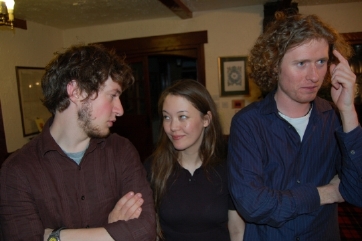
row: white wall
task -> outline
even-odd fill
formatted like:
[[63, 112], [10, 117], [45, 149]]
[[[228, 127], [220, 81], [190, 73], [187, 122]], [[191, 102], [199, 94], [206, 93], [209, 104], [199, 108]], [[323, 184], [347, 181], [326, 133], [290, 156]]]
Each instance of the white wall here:
[[6, 27], [0, 27], [0, 71], [1, 75], [0, 84], [0, 96], [8, 153], [16, 150], [29, 141], [29, 137], [24, 138], [23, 135], [17, 85], [15, 66], [38, 67], [44, 67], [52, 57], [55, 50], [63, 45], [62, 34], [60, 30], [31, 22], [27, 22], [28, 30], [18, 29], [11, 30]]
[[[52, 53], [64, 46], [68, 48], [71, 44], [97, 42], [179, 33], [208, 30], [208, 42], [205, 47], [206, 86], [217, 103], [222, 121], [224, 135], [229, 133], [231, 117], [235, 114], [235, 110], [231, 108], [231, 99], [245, 99], [246, 105], [258, 98], [260, 91], [250, 82], [251, 96], [219, 97], [218, 57], [231, 56], [246, 56], [262, 29], [263, 5], [254, 6], [217, 11], [199, 12], [195, 13], [192, 19], [182, 20], [177, 17], [150, 20], [66, 30], [62, 32], [56, 29], [28, 22], [28, 30], [16, 30], [15, 34], [0, 29], [0, 50], [2, 57], [0, 61], [0, 71], [2, 75], [0, 95], [2, 105], [7, 144], [9, 152], [21, 147], [28, 139], [22, 137], [22, 131], [15, 72], [15, 65], [30, 66], [43, 66], [52, 58]], [[304, 14], [317, 14], [341, 32], [362, 32], [362, 14], [360, 14], [362, 2], [337, 4], [309, 6], [299, 6], [300, 12]]]
[[[133, 22], [103, 26], [69, 30], [64, 32], [64, 45], [69, 45], [80, 42], [98, 42], [141, 37], [206, 30], [208, 31], [208, 44], [205, 45], [205, 58], [206, 86], [209, 91], [218, 105], [223, 127], [224, 134], [229, 134], [230, 122], [236, 110], [231, 108], [231, 103], [233, 99], [245, 99], [245, 106], [259, 98], [260, 92], [254, 83], [250, 83], [250, 96], [219, 97], [220, 92], [219, 87], [218, 58], [228, 56], [247, 56], [256, 39], [262, 30], [263, 12], [263, 5], [229, 9], [219, 11], [199, 12], [194, 14], [193, 19], [182, 20], [177, 17], [172, 18]], [[341, 32], [358, 32], [362, 31], [362, 2], [350, 3], [324, 5], [306, 6], [299, 6], [300, 13], [305, 14], [316, 14], [326, 21]]]

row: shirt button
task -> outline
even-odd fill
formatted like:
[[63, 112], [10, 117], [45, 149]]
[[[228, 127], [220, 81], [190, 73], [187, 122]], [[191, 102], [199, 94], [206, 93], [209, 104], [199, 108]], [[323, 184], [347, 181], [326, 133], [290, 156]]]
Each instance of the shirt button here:
[[355, 153], [354, 149], [353, 151], [352, 149], [350, 152], [351, 155], [354, 155]]
[[190, 177], [189, 182], [191, 182], [191, 178]]
[[300, 180], [297, 180], [297, 183], [300, 184], [301, 183]]
[[83, 196], [82, 195], [81, 200], [85, 200], [85, 196]]
[[296, 240], [299, 241], [301, 239], [298, 237], [296, 237]]

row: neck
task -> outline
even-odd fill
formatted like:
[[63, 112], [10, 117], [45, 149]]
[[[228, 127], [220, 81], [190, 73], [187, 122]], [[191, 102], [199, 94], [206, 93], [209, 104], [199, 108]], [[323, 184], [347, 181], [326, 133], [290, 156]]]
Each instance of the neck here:
[[282, 100], [276, 95], [275, 94], [274, 99], [275, 99], [278, 111], [284, 115], [285, 115], [291, 118], [298, 118], [307, 115], [310, 110], [312, 105], [311, 104], [310, 102], [302, 103], [301, 103], [294, 101], [286, 101]]
[[50, 134], [54, 139], [56, 143], [60, 146], [60, 148], [66, 152], [71, 153], [79, 152], [85, 150], [89, 144], [90, 139], [79, 126], [76, 118], [71, 118], [67, 115], [66, 110], [61, 113], [56, 113], [52, 124], [50, 127]]
[[190, 154], [190, 153], [181, 152], [180, 154], [181, 154], [179, 162], [182, 167], [186, 169], [193, 175], [194, 171], [202, 165], [202, 162], [198, 154], [198, 153], [199, 152]]

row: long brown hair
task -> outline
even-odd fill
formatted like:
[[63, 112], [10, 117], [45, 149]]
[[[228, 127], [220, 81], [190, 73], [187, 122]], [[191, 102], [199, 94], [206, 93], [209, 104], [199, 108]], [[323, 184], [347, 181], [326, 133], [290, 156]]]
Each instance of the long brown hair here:
[[[180, 96], [186, 99], [199, 111], [202, 116], [206, 115], [209, 110], [212, 117], [209, 126], [205, 127], [204, 136], [199, 151], [199, 155], [202, 162], [202, 167], [207, 170], [216, 164], [225, 160], [226, 152], [226, 148], [222, 134], [221, 125], [214, 101], [205, 87], [197, 81], [188, 79], [184, 79], [177, 81], [163, 91], [159, 99], [158, 106], [159, 115], [162, 117], [163, 103], [168, 95]], [[174, 148], [172, 143], [164, 131], [162, 121], [160, 127], [160, 134], [157, 147], [151, 157], [152, 161], [151, 168], [151, 184], [154, 194], [154, 199], [156, 207], [156, 211], [158, 211], [163, 194], [165, 193], [167, 180], [170, 176], [179, 166], [178, 162], [179, 152]], [[158, 233], [162, 236], [159, 224], [158, 226]]]

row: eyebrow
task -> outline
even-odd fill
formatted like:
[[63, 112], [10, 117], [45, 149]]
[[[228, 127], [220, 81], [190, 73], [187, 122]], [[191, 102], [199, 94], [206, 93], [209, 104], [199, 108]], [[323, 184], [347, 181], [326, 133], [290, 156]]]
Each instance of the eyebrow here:
[[[177, 113], [181, 113], [184, 112], [188, 113], [188, 111], [184, 110], [180, 110], [182, 111], [178, 111]], [[161, 111], [164, 112], [168, 113], [168, 111], [164, 110]]]

